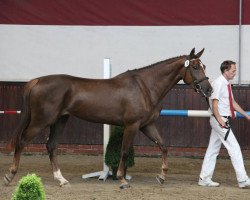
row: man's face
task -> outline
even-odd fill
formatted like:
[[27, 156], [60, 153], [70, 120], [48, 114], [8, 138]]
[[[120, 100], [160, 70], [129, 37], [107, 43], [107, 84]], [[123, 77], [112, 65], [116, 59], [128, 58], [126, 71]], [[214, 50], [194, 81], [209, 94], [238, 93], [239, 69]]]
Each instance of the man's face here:
[[236, 70], [236, 65], [234, 64], [232, 64], [230, 69], [229, 70], [225, 70], [225, 72], [224, 73], [227, 80], [231, 80], [235, 77], [237, 69]]

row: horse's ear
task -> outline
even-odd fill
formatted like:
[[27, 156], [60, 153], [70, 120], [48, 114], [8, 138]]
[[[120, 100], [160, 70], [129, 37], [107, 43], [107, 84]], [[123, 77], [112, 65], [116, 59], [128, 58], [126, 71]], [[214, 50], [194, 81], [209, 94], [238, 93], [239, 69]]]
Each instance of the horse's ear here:
[[188, 59], [191, 59], [195, 57], [195, 48], [193, 48], [190, 53], [188, 57], [190, 58]]
[[195, 55], [197, 56], [195, 57], [200, 58], [203, 53], [205, 49], [203, 48], [200, 52]]

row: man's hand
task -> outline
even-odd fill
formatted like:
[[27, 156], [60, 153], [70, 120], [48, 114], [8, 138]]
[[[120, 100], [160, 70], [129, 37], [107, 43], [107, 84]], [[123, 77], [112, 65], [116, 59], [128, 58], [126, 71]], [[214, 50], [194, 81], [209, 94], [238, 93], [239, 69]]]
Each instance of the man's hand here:
[[223, 129], [226, 125], [226, 124], [222, 117], [218, 117], [219, 119], [218, 120], [219, 124]]
[[249, 121], [250, 121], [250, 116], [248, 114], [245, 118]]

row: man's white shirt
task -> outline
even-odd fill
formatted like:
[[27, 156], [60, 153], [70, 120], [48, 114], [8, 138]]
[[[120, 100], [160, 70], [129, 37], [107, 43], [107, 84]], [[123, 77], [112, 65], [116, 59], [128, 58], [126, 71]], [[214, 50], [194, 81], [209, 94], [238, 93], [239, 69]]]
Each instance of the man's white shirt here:
[[[230, 84], [222, 74], [221, 76], [220, 76], [212, 82], [213, 92], [211, 95], [210, 100], [210, 106], [212, 109], [212, 105], [211, 103], [213, 99], [217, 99], [218, 101], [218, 110], [221, 116], [231, 116], [231, 114], [229, 100], [228, 86], [226, 85]], [[233, 96], [233, 92], [232, 94], [232, 98], [234, 98]]]

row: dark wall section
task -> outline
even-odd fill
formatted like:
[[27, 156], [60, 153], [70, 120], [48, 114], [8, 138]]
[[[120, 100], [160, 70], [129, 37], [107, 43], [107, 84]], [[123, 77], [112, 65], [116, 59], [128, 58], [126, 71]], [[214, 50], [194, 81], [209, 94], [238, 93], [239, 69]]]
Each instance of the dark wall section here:
[[[210, 131], [209, 118], [204, 118], [194, 117], [190, 118], [184, 117], [172, 117], [161, 116], [157, 121], [157, 127], [164, 140], [168, 146], [177, 147], [207, 147]], [[62, 144], [103, 144], [103, 125], [101, 124], [91, 123], [72, 116], [69, 120], [59, 142]], [[207, 110], [207, 105], [205, 99], [196, 94], [190, 86], [184, 85], [177, 85], [168, 93], [163, 102], [163, 109], [174, 109], [197, 110]], [[21, 110], [22, 106], [22, 91], [25, 83], [15, 82], [0, 82], [0, 110]], [[0, 114], [0, 143], [8, 143], [11, 139], [20, 118], [20, 114]], [[250, 140], [250, 132], [249, 123], [243, 118], [234, 120], [232, 127], [235, 131], [236, 136], [242, 148], [248, 148]], [[245, 110], [250, 110], [250, 86], [233, 86], [234, 97]], [[142, 146], [155, 145], [141, 133], [136, 136], [134, 143], [136, 145]], [[40, 144], [46, 143], [49, 132], [48, 128], [32, 142]]]
[[[186, 1], [180, 0], [135, 0], [107, 0], [103, 1], [97, 0], [62, 0], [58, 1], [44, 0], [38, 0], [34, 1], [0, 1], [0, 24], [25, 24], [48, 25], [100, 25], [139, 26], [161, 26], [204, 25], [235, 25], [239, 24], [239, 1], [233, 0], [190, 0]], [[242, 5], [242, 24], [249, 24], [250, 20], [250, 15], [248, 11], [250, 6], [249, 0], [243, 0]]]

